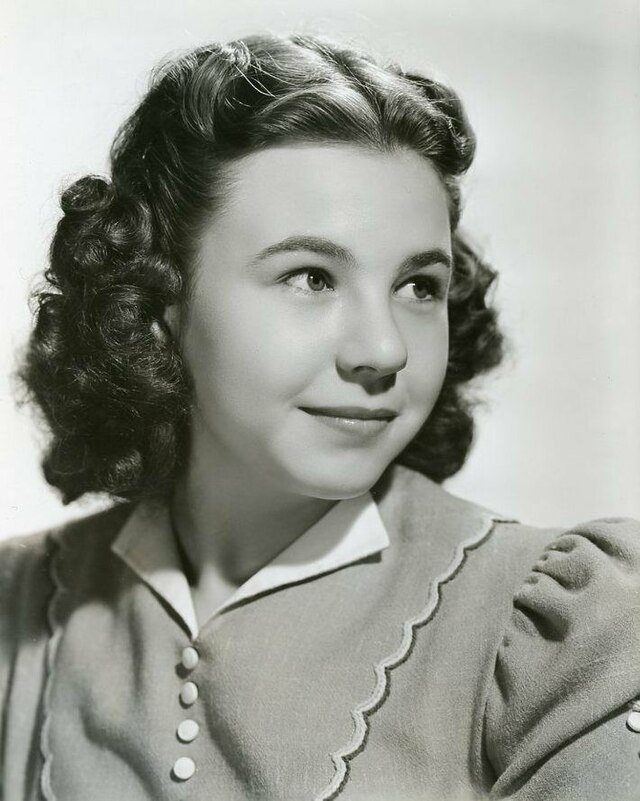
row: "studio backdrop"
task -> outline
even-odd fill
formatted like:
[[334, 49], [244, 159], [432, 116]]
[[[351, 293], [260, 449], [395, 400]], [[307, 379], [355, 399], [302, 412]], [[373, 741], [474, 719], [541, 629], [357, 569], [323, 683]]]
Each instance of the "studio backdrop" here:
[[92, 502], [63, 507], [40, 475], [39, 450], [46, 439], [29, 410], [17, 408], [13, 373], [30, 327], [27, 297], [47, 259], [47, 247], [58, 216], [58, 195], [65, 184], [88, 172], [106, 172], [108, 148], [118, 125], [143, 93], [151, 67], [167, 54], [211, 40], [226, 40], [259, 31], [308, 31], [340, 37], [365, 46], [411, 70], [434, 69], [460, 92], [478, 137], [477, 159], [467, 178], [463, 226], [500, 274], [496, 297], [511, 345], [505, 364], [476, 387], [482, 404], [474, 449], [464, 469], [446, 484], [451, 490], [527, 523], [563, 525], [610, 514], [640, 516], [640, 63], [637, 4], [631, 0], [484, 0], [396, 0], [392, 3], [369, 0], [282, 0], [274, 4], [247, 0], [187, 0], [178, 4], [164, 0], [9, 0], [3, 4], [2, 70], [2, 273], [0, 439], [0, 537], [31, 531], [88, 511]]

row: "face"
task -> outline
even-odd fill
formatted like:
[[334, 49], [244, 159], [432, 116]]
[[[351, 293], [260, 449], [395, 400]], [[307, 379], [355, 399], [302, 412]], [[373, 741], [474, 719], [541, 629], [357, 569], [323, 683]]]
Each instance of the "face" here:
[[448, 355], [447, 293], [450, 273], [451, 242], [446, 193], [430, 162], [410, 150], [383, 154], [352, 145], [288, 145], [255, 153], [231, 165], [232, 184], [223, 207], [204, 227], [193, 266], [193, 295], [178, 324], [183, 353], [194, 382], [192, 457], [242, 476], [247, 488], [267, 485], [270, 491], [329, 499], [351, 498], [368, 490], [420, 429], [434, 405], [443, 381]]

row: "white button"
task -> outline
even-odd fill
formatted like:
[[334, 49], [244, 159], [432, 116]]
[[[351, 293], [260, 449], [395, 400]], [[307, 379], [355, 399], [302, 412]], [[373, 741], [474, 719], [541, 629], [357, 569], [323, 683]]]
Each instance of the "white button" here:
[[632, 711], [627, 718], [627, 724], [628, 728], [635, 732], [640, 733], [640, 711]]
[[199, 694], [197, 685], [192, 682], [185, 682], [180, 692], [180, 698], [183, 703], [188, 706], [192, 705], [197, 699]]
[[185, 781], [189, 779], [194, 775], [196, 767], [194, 761], [188, 757], [180, 757], [175, 761], [173, 768], [173, 772], [176, 778]]
[[189, 719], [184, 719], [179, 725], [177, 729], [177, 735], [180, 740], [185, 743], [191, 742], [198, 736], [199, 730], [199, 725], [196, 721]]
[[188, 646], [183, 649], [181, 659], [183, 667], [188, 670], [193, 670], [197, 665], [199, 661], [199, 656], [198, 652], [193, 646]]

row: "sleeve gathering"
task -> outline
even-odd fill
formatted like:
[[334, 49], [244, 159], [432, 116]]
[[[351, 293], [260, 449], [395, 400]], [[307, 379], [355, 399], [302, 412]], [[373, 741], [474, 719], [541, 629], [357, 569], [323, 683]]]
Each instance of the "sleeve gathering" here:
[[[560, 794], [561, 778], [554, 776], [553, 763], [567, 765], [561, 754], [566, 747], [574, 753], [581, 747], [591, 760], [597, 759], [588, 772], [591, 778], [607, 775], [619, 791], [599, 796], [619, 799], [640, 798], [640, 734], [629, 725], [634, 700], [640, 699], [640, 523], [627, 519], [603, 519], [580, 525], [564, 533], [547, 546], [515, 596], [510, 621], [499, 649], [493, 681], [489, 691], [485, 717], [485, 750], [496, 777], [492, 798], [579, 798], [587, 795]], [[537, 793], [527, 793], [527, 784], [539, 786]], [[606, 724], [607, 736], [597, 730]]]

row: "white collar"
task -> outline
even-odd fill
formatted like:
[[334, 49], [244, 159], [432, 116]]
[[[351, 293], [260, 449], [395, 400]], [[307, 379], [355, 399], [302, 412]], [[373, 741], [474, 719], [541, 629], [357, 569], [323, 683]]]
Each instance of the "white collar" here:
[[[264, 593], [328, 573], [381, 551], [389, 545], [388, 534], [372, 495], [368, 492], [355, 498], [338, 502], [318, 521], [267, 564], [236, 589], [226, 601], [215, 609], [211, 609], [207, 619], [219, 614], [231, 606]], [[190, 587], [183, 571], [167, 507], [141, 504], [133, 511], [111, 547], [113, 551], [156, 593], [167, 603], [182, 620], [194, 638], [198, 635], [199, 629]]]

